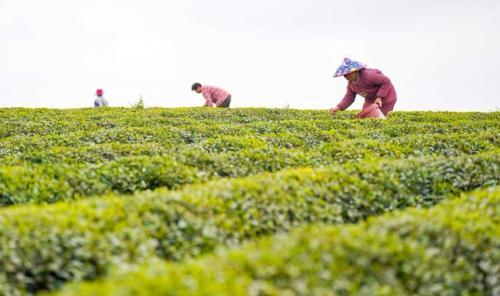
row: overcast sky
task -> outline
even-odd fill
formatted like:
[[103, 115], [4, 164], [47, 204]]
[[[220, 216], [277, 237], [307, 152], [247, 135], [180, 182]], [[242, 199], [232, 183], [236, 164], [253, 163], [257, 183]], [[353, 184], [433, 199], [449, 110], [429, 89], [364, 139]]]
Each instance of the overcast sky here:
[[[191, 83], [196, 82], [224, 87], [233, 95], [233, 107], [282, 107], [324, 109], [334, 106], [343, 97], [347, 82], [342, 78], [333, 79], [332, 75], [345, 55], [383, 71], [393, 81], [398, 93], [397, 110], [470, 110], [493, 111], [500, 107], [500, 97], [495, 90], [500, 84], [499, 68], [500, 64], [500, 0], [440, 0], [388, 1], [360, 0], [355, 1], [321, 0], [140, 0], [0, 0], [0, 106], [45, 107], [92, 107], [96, 88], [103, 88], [112, 106], [130, 106], [142, 94], [147, 106], [201, 106], [204, 102], [201, 96], [190, 91]], [[358, 97], [354, 106], [359, 108], [364, 98]]]

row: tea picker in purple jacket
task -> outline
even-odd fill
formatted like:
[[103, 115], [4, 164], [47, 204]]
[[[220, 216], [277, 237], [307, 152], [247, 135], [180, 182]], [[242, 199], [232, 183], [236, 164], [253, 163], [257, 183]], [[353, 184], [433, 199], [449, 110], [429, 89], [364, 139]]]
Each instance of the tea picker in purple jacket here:
[[393, 110], [397, 99], [396, 91], [389, 78], [383, 74], [380, 70], [366, 68], [366, 65], [356, 61], [345, 58], [342, 64], [337, 70], [334, 77], [344, 76], [348, 80], [347, 91], [344, 97], [338, 105], [329, 110], [333, 114], [341, 110], [344, 110], [351, 106], [357, 94], [365, 98], [363, 109], [365, 109], [374, 103], [378, 104], [384, 115], [386, 115]]

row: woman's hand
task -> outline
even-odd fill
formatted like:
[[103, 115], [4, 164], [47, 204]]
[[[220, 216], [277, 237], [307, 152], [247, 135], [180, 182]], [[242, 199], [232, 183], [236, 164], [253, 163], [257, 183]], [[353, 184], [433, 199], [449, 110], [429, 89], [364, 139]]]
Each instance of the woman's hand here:
[[334, 114], [341, 110], [340, 107], [337, 106], [332, 108], [328, 111], [332, 114]]
[[376, 98], [375, 103], [376, 104], [381, 108], [383, 104], [382, 103], [382, 99], [380, 98]]

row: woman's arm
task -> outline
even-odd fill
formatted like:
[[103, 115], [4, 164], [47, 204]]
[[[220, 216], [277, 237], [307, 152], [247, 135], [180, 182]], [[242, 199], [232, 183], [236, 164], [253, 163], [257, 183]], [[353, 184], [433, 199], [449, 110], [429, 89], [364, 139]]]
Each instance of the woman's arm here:
[[214, 102], [213, 101], [211, 93], [209, 90], [205, 90], [207, 91], [202, 91], [202, 93], [206, 101], [206, 102], [205, 106], [208, 107], [213, 107]]
[[342, 110], [344, 110], [351, 106], [355, 99], [356, 95], [357, 94], [353, 91], [348, 87], [347, 86], [347, 91], [344, 97], [341, 101], [337, 106], [338, 107]]

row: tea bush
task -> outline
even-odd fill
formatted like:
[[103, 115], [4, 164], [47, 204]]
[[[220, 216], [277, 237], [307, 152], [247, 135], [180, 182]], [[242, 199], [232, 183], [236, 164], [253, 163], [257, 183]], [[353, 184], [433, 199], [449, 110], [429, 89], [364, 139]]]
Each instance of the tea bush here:
[[431, 206], [458, 193], [482, 187], [496, 186], [499, 181], [499, 158], [494, 154], [457, 158], [452, 160], [435, 158], [417, 160], [378, 162], [336, 166], [320, 169], [300, 169], [230, 181], [223, 181], [190, 187], [175, 192], [161, 191], [126, 197], [105, 197], [72, 203], [61, 203], [49, 206], [28, 206], [7, 208], [0, 212], [0, 269], [5, 271], [4, 289], [35, 291], [43, 289], [53, 289], [70, 280], [93, 279], [107, 272], [110, 265], [118, 263], [136, 263], [153, 256], [171, 260], [180, 260], [212, 251], [216, 246], [234, 244], [257, 237], [291, 229], [297, 226], [313, 223], [355, 223], [368, 217], [403, 208]]
[[187, 184], [200, 183], [220, 178], [243, 177], [263, 172], [273, 172], [289, 168], [316, 167], [388, 157], [401, 159], [435, 155], [451, 157], [497, 151], [499, 146], [497, 114], [485, 115], [473, 114], [449, 115], [446, 123], [439, 114], [429, 113], [420, 123], [406, 120], [411, 114], [397, 115], [387, 122], [367, 121], [352, 121], [333, 119], [315, 111], [279, 110], [171, 110], [128, 110], [124, 109], [60, 111], [46, 110], [28, 111], [13, 109], [4, 112], [6, 120], [0, 126], [3, 130], [15, 128], [0, 141], [0, 206], [28, 203], [50, 203], [63, 200], [71, 200], [112, 193], [126, 194], [163, 187], [177, 189]]
[[500, 243], [499, 239], [500, 209], [500, 190], [475, 192], [461, 199], [450, 201], [431, 209], [406, 211], [377, 218], [353, 226], [315, 226], [296, 229], [293, 233], [259, 240], [241, 248], [220, 250], [213, 256], [181, 264], [170, 264], [154, 261], [142, 267], [118, 272], [101, 282], [71, 286], [58, 295], [246, 295], [497, 295], [500, 291]]
[[[497, 278], [490, 276], [497, 270], [490, 255], [491, 232], [478, 226], [457, 224], [459, 239], [440, 226], [443, 209], [410, 211], [400, 217], [415, 217], [407, 227], [399, 223], [393, 233], [382, 227], [378, 236], [365, 219], [410, 208], [428, 208], [472, 190], [497, 186], [499, 181], [499, 139], [500, 113], [395, 112], [386, 120], [353, 120], [354, 112], [346, 112], [334, 117], [323, 111], [264, 109], [208, 109], [204, 108], [152, 109], [105, 108], [65, 110], [41, 109], [0, 109], [0, 286], [0, 295], [22, 295], [55, 290], [72, 281], [103, 279], [116, 266], [134, 267], [154, 259], [179, 263], [153, 264], [171, 275], [170, 266], [178, 267], [180, 276], [201, 288], [223, 295], [233, 285], [237, 294], [306, 294], [306, 290], [320, 295], [334, 290], [338, 294], [424, 294], [425, 288], [432, 294], [494, 294]], [[190, 273], [210, 269], [210, 262], [185, 260], [267, 236], [298, 229], [296, 233], [286, 237], [291, 243], [278, 250], [291, 265], [259, 263], [253, 267], [244, 261], [234, 260], [235, 266], [248, 266], [250, 275], [240, 270], [243, 281], [250, 281], [250, 286], [233, 282], [208, 283], [211, 273], [205, 271], [207, 278]], [[139, 281], [123, 285], [123, 293], [148, 294], [148, 283], [183, 295], [191, 293], [182, 280], [178, 284], [146, 274]], [[312, 259], [299, 266], [301, 255], [294, 262], [292, 249], [313, 244], [317, 240], [323, 247], [317, 256], [336, 257], [346, 274], [339, 277], [340, 271]], [[382, 246], [403, 236], [405, 228], [409, 231], [408, 242], [422, 252], [414, 259], [390, 247], [385, 252]], [[118, 280], [113, 277], [101, 285], [93, 286], [97, 293], [116, 292]], [[325, 235], [344, 232], [352, 238], [332, 238], [339, 249], [329, 250]], [[366, 252], [356, 249], [353, 259], [341, 252], [349, 244], [366, 247]], [[415, 226], [433, 215], [436, 232]], [[213, 258], [213, 265], [222, 268], [221, 276], [226, 276], [228, 261]], [[492, 214], [477, 218], [475, 209], [469, 220], [479, 223]], [[465, 240], [473, 230], [478, 241], [471, 245]], [[89, 293], [88, 288], [73, 288], [66, 293]], [[262, 256], [271, 256], [272, 251], [263, 247]], [[416, 276], [413, 283], [408, 275], [413, 267]], [[492, 228], [498, 233], [498, 220], [493, 220]], [[433, 267], [444, 260], [442, 272]], [[477, 199], [467, 199], [466, 203], [477, 204]], [[477, 193], [487, 200], [489, 193]], [[389, 217], [379, 221], [400, 221]], [[444, 256], [433, 261], [441, 250]], [[470, 267], [473, 260], [480, 269]], [[453, 209], [456, 203], [445, 204]]]

